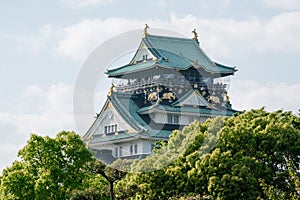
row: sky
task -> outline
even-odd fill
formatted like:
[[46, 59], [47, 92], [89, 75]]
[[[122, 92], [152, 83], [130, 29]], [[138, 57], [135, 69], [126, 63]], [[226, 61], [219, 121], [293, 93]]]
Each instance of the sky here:
[[[56, 0], [48, 1], [33, 0], [21, 1], [13, 0], [0, 2], [0, 96], [1, 100], [0, 109], [0, 170], [10, 165], [17, 157], [17, 153], [26, 143], [32, 132], [43, 136], [48, 135], [52, 137], [62, 130], [73, 130], [83, 136], [85, 130], [78, 130], [74, 119], [73, 92], [80, 69], [89, 55], [100, 45], [114, 36], [132, 30], [141, 29], [141, 37], [136, 39], [138, 43], [141, 39], [145, 22], [150, 26], [149, 33], [155, 28], [175, 31], [187, 37], [193, 37], [191, 31], [196, 28], [199, 36], [200, 46], [212, 60], [231, 66], [235, 66], [239, 70], [231, 79], [229, 93], [233, 107], [238, 110], [247, 110], [265, 106], [268, 111], [281, 109], [297, 113], [300, 108], [300, 65], [298, 60], [300, 55], [300, 0], [294, 0], [188, 0], [184, 1], [176, 0], [158, 0], [154, 1], [134, 0], [127, 1], [117, 0]], [[105, 99], [105, 95], [96, 95], [94, 106], [95, 113], [99, 111]], [[107, 89], [99, 85], [95, 94]], [[92, 115], [90, 123], [94, 120]]]

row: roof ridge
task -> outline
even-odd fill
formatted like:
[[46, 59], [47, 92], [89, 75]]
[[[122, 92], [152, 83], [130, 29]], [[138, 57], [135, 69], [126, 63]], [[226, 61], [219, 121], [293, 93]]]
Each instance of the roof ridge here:
[[184, 35], [181, 37], [168, 36], [162, 35], [157, 35], [147, 34], [147, 37], [145, 39], [150, 36], [151, 37], [158, 37], [162, 38], [175, 39], [181, 40], [196, 41], [192, 38], [186, 38]]

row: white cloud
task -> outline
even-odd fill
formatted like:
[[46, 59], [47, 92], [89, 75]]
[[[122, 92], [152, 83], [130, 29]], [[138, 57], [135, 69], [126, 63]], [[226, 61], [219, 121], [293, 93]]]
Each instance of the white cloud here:
[[135, 29], [140, 28], [144, 23], [137, 20], [132, 20], [120, 18], [110, 18], [105, 20], [99, 19], [84, 19], [75, 24], [65, 28], [60, 32], [61, 38], [57, 49], [59, 54], [69, 57], [76, 60], [81, 61], [87, 57], [89, 53], [93, 50], [100, 44], [113, 36], [123, 32]]
[[248, 110], [265, 106], [268, 111], [274, 111], [280, 109], [291, 111], [297, 114], [300, 107], [300, 84], [296, 84], [292, 85], [285, 83], [259, 83], [253, 80], [232, 80], [232, 86], [230, 90], [231, 102], [233, 104], [233, 108], [240, 110]]
[[18, 152], [22, 147], [22, 145], [8, 144], [1, 144], [0, 147], [0, 174], [3, 168], [4, 169], [8, 164], [12, 164], [17, 158], [17, 154]]
[[12, 161], [12, 158], [16, 159], [16, 153], [25, 143], [29, 138], [30, 133], [36, 133], [40, 135], [48, 135], [54, 137], [60, 130], [75, 130], [75, 124], [74, 120], [72, 99], [73, 87], [62, 84], [51, 85], [50, 89], [44, 90], [36, 86], [29, 86], [19, 98], [14, 100], [14, 104], [17, 105], [11, 112], [4, 112], [0, 113], [0, 129], [2, 133], [0, 136], [1, 141], [0, 156], [1, 158], [0, 169], [1, 171], [2, 164], [6, 161]]
[[23, 94], [19, 98], [14, 100], [15, 107], [14, 112], [8, 113], [0, 113], [0, 120], [8, 124], [16, 126], [18, 134], [27, 134], [31, 132], [34, 132], [47, 135], [54, 135], [60, 130], [67, 128], [74, 128], [73, 117], [73, 109], [72, 98], [73, 88], [69, 86], [62, 84], [52, 85], [48, 90], [44, 90], [34, 85], [28, 86]]
[[300, 9], [300, 1], [298, 0], [262, 0], [263, 4], [270, 7], [281, 8], [279, 9], [293, 10]]
[[[179, 17], [172, 15], [169, 20], [150, 19], [146, 22], [151, 26], [149, 27], [173, 30], [188, 36], [192, 37], [191, 31], [194, 27], [198, 29], [200, 41], [208, 51], [218, 55], [231, 56], [240, 51], [280, 51], [287, 52], [296, 50], [300, 50], [300, 40], [298, 39], [300, 34], [300, 12], [285, 13], [275, 16], [268, 21], [264, 22], [257, 18], [252, 18], [242, 21], [231, 19], [206, 19], [200, 18], [190, 15], [183, 17]], [[130, 30], [139, 28], [142, 29], [144, 25], [144, 21], [138, 20], [119, 18], [110, 18], [105, 20], [97, 19], [85, 19], [80, 21], [76, 24], [65, 28], [61, 31], [61, 39], [58, 46], [58, 53], [62, 55], [67, 56], [76, 60], [81, 60], [87, 57], [88, 53], [98, 45], [114, 35]], [[149, 31], [151, 34], [151, 29]]]
[[39, 29], [37, 33], [24, 35], [18, 34], [10, 37], [15, 37], [17, 41], [21, 44], [18, 49], [19, 51], [26, 52], [35, 52], [40, 50], [43, 48], [49, 48], [55, 38], [56, 30], [49, 24], [45, 24]]
[[[192, 15], [188, 15], [184, 17], [179, 17], [175, 15], [171, 15], [169, 20], [162, 20], [155, 18], [145, 21], [151, 26], [149, 31], [151, 34], [154, 28], [169, 29], [183, 34], [189, 37], [193, 37], [191, 32], [195, 27], [197, 29], [201, 45], [208, 54], [218, 57], [231, 57], [240, 52], [272, 51], [285, 52], [300, 51], [300, 42], [299, 38], [300, 32], [300, 12], [287, 12], [274, 16], [266, 21], [256, 18], [249, 18], [245, 20], [226, 19], [211, 19], [199, 18]], [[103, 42], [118, 34], [135, 29], [142, 29], [145, 23], [144, 19], [109, 18], [105, 19], [83, 19], [72, 25], [55, 29], [52, 25], [45, 25], [34, 35], [17, 36], [17, 40], [22, 43], [21, 47], [25, 49], [38, 50], [45, 48], [49, 49], [59, 55], [80, 62], [87, 58], [88, 54]]]
[[168, 11], [172, 10], [177, 7], [177, 8], [181, 6], [184, 11], [184, 7], [190, 5], [196, 7], [199, 13], [206, 10], [214, 10], [212, 11], [216, 13], [219, 11], [225, 10], [231, 5], [232, 1], [233, 0], [215, 0], [195, 1], [185, 1], [186, 6], [182, 4], [182, 0], [157, 0], [152, 2], [157, 5], [157, 8], [165, 11], [166, 12], [170, 12]]
[[92, 6], [100, 5], [104, 5], [110, 3], [114, 2], [112, 1], [114, 0], [62, 0], [66, 3], [69, 4], [74, 7], [79, 7], [77, 8]]
[[231, 19], [200, 19], [192, 15], [181, 18], [174, 16], [171, 17], [171, 22], [176, 28], [184, 33], [189, 34], [186, 30], [190, 30], [193, 27], [197, 27], [201, 44], [206, 48], [208, 52], [212, 52], [216, 55], [229, 56], [234, 56], [237, 52], [262, 51], [274, 51], [285, 52], [300, 51], [300, 42], [299, 38], [300, 32], [300, 12], [291, 12], [289, 13], [283, 13], [273, 17], [269, 20], [265, 22], [257, 18], [251, 18], [243, 21]]

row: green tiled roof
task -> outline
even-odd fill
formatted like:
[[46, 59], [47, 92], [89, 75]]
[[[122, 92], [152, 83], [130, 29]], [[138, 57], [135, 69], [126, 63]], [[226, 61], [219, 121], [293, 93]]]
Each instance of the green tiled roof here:
[[92, 143], [104, 142], [120, 140], [125, 139], [135, 138], [137, 133], [144, 137], [148, 138], [147, 137], [155, 139], [168, 139], [170, 134], [172, 133], [172, 130], [163, 129], [152, 126], [150, 127], [148, 123], [145, 121], [144, 114], [152, 112], [172, 112], [180, 114], [181, 113], [201, 114], [213, 116], [221, 115], [225, 116], [229, 116], [233, 114], [238, 111], [230, 109], [219, 109], [221, 110], [207, 108], [203, 107], [183, 106], [173, 106], [157, 104], [149, 106], [144, 106], [143, 101], [137, 94], [120, 92], [113, 92], [111, 96], [107, 98], [108, 100], [116, 110], [123, 120], [125, 120], [127, 124], [137, 131], [134, 133], [130, 133], [121, 132], [117, 135], [113, 134], [106, 134], [106, 136], [97, 136], [92, 139]]
[[94, 143], [101, 142], [110, 141], [122, 139], [134, 137], [133, 135], [122, 133], [123, 134], [113, 135], [115, 134], [110, 135], [95, 137], [92, 139], [93, 144]]
[[137, 130], [141, 131], [146, 129], [147, 124], [144, 122], [138, 114], [137, 111], [139, 108], [135, 102], [134, 101], [135, 97], [134, 94], [130, 93], [124, 93], [114, 92], [110, 98], [110, 101], [117, 111], [128, 124]]
[[155, 64], [156, 62], [152, 60], [149, 60], [145, 62], [141, 62], [136, 64], [131, 64], [125, 65], [121, 67], [114, 69], [108, 70], [107, 73], [109, 75], [114, 75], [114, 76], [118, 75], [122, 75], [127, 73], [130, 72], [130, 73], [133, 72], [144, 70], [150, 68], [152, 68]]
[[150, 132], [145, 134], [145, 133], [142, 135], [149, 136], [156, 138], [163, 138], [168, 139], [170, 135], [173, 131], [171, 130], [150, 130], [152, 131], [148, 131]]
[[188, 69], [190, 66], [200, 67], [209, 72], [214, 73], [219, 73], [225, 75], [230, 75], [237, 71], [234, 67], [225, 66], [218, 63], [214, 62], [205, 54], [196, 41], [192, 39], [161, 36], [150, 35], [148, 34], [146, 38], [143, 38], [143, 41], [151, 53], [158, 59], [157, 61], [149, 60], [148, 61], [135, 64], [130, 64], [114, 69], [108, 70], [107, 74], [112, 77], [124, 74], [138, 71], [142, 71], [148, 69], [157, 65], [163, 67], [182, 70]]
[[144, 40], [147, 46], [150, 50], [155, 48], [160, 54], [162, 56], [169, 59], [170, 62], [177, 54], [177, 57], [184, 58], [187, 62], [188, 60], [190, 65], [194, 63], [197, 60], [199, 64], [209, 71], [214, 71], [217, 69], [214, 65], [213, 61], [211, 61], [201, 49], [196, 41], [192, 39], [182, 38], [178, 38], [162, 36], [148, 35]]
[[[168, 139], [170, 134], [173, 132], [169, 130], [154, 130], [146, 123], [145, 122], [137, 112], [140, 108], [137, 102], [139, 101], [138, 97], [134, 94], [130, 93], [124, 93], [114, 92], [109, 98], [109, 100], [112, 104], [116, 110], [121, 116], [128, 124], [139, 132], [146, 137], [149, 137], [161, 139]], [[135, 134], [127, 133], [119, 133], [118, 135], [110, 134], [112, 135], [108, 134], [107, 135], [103, 137], [104, 136], [95, 137], [92, 139], [92, 143], [111, 141], [122, 139], [127, 139], [132, 138], [136, 136]]]

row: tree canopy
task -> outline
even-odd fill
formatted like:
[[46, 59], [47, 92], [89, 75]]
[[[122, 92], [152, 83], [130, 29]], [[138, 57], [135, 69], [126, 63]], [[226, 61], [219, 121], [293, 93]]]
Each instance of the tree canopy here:
[[[20, 160], [13, 163], [11, 167], [4, 169], [1, 178], [1, 194], [2, 199], [44, 199], [69, 199], [73, 191], [86, 189], [93, 186], [95, 179], [93, 175], [89, 173], [88, 168], [89, 163], [94, 161], [92, 156], [79, 136], [73, 132], [68, 132], [64, 131], [57, 134], [55, 138], [45, 137], [39, 136], [35, 134], [31, 134], [31, 136], [25, 147], [20, 150], [18, 154], [20, 158]], [[98, 178], [97, 185], [104, 186], [108, 184], [102, 178]]]
[[[108, 166], [95, 160], [79, 136], [72, 132], [63, 131], [54, 138], [43, 137], [32, 134], [26, 146], [18, 152], [20, 159], [4, 170], [0, 179], [0, 199], [7, 199], [95, 199], [108, 199], [110, 190], [110, 199], [114, 198], [112, 191], [115, 187], [115, 195], [117, 199], [231, 199], [300, 199], [300, 117], [288, 112], [279, 111], [268, 113], [263, 108], [237, 114], [231, 117], [218, 117], [202, 122], [194, 122], [180, 131], [174, 131], [167, 142], [163, 141], [158, 143], [151, 155], [141, 160], [118, 160]], [[130, 173], [124, 173], [119, 170], [123, 170]]]
[[299, 199], [300, 191], [299, 179], [300, 175], [300, 118], [289, 112], [280, 111], [269, 113], [262, 109], [245, 112], [229, 118], [219, 117], [207, 120], [205, 123], [195, 122], [181, 131], [175, 131], [166, 146], [162, 147], [166, 153], [155, 153], [140, 162], [133, 163], [132, 169], [146, 167], [151, 163], [158, 165], [171, 157], [173, 152], [178, 150], [187, 144], [186, 138], [195, 138], [175, 161], [167, 166], [148, 173], [133, 173], [129, 174], [117, 184], [119, 198], [136, 199], [178, 199], [190, 196], [200, 199], [269, 199]]

